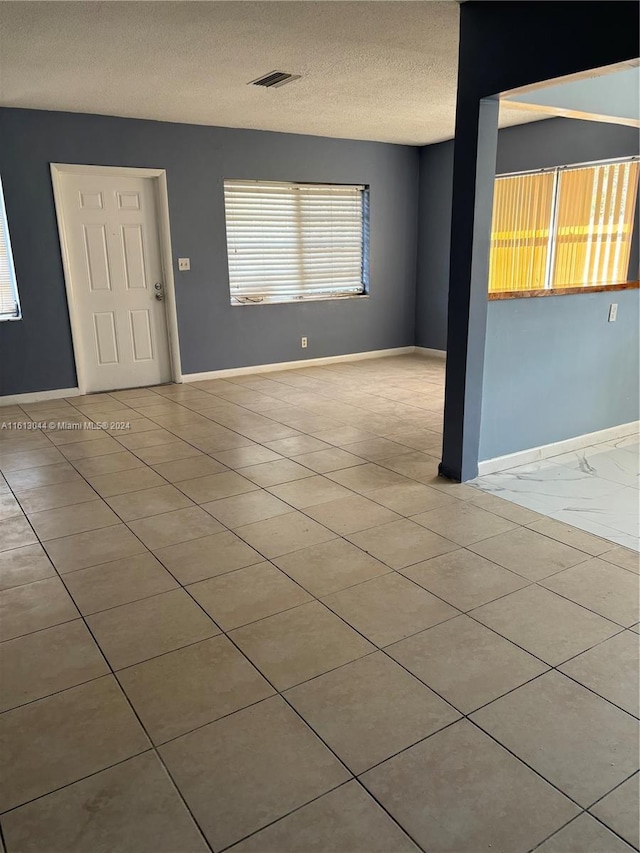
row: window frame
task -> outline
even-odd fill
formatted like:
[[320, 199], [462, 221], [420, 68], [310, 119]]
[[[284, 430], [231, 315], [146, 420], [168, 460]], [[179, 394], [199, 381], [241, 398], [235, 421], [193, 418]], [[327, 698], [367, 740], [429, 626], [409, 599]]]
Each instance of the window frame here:
[[[489, 301], [506, 299], [561, 295], [632, 289], [640, 287], [638, 280], [629, 280], [627, 271], [627, 281], [612, 283], [597, 283], [585, 285], [563, 285], [554, 287], [553, 282], [558, 218], [558, 205], [560, 182], [560, 176], [564, 172], [594, 167], [637, 162], [640, 166], [640, 155], [627, 155], [616, 158], [609, 158], [535, 169], [521, 170], [496, 174], [494, 181], [503, 178], [550, 173], [554, 174], [551, 206], [549, 220], [549, 238], [547, 250], [545, 280], [543, 288], [518, 289], [507, 291], [489, 291], [490, 281], [487, 281], [487, 295]], [[630, 252], [633, 244], [633, 230], [636, 224], [636, 217], [640, 194], [639, 187], [633, 211], [634, 218], [632, 222]]]
[[[330, 301], [364, 299], [370, 297], [370, 185], [363, 183], [312, 181], [267, 180], [250, 178], [224, 177], [222, 181], [225, 230], [225, 246], [227, 254], [227, 266], [230, 307], [305, 304]], [[361, 281], [362, 290], [358, 292], [349, 292], [329, 291], [313, 294], [292, 296], [288, 295], [257, 298], [234, 296], [231, 275], [229, 245], [229, 234], [227, 226], [227, 209], [224, 193], [227, 184], [235, 182], [271, 186], [275, 185], [285, 186], [341, 188], [359, 189], [362, 195]]]
[[15, 297], [16, 313], [11, 315], [0, 313], [0, 322], [5, 322], [18, 321], [22, 320], [22, 311], [13, 255], [8, 218], [4, 196], [4, 192], [1, 175], [0, 178], [0, 239], [4, 239], [6, 245], [9, 279]]

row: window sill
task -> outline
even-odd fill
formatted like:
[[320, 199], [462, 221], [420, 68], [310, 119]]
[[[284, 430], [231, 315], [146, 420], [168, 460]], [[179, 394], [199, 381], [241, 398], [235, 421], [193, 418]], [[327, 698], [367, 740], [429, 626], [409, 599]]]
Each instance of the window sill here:
[[266, 299], [258, 301], [231, 301], [231, 307], [259, 306], [278, 305], [299, 305], [313, 303], [332, 301], [360, 300], [369, 298], [370, 293], [355, 293], [353, 294], [338, 295], [328, 296], [307, 297], [300, 299]]
[[528, 298], [544, 297], [594, 293], [600, 292], [630, 290], [640, 288], [640, 282], [636, 281], [622, 282], [624, 283], [596, 285], [581, 287], [567, 287], [563, 288], [499, 292], [489, 293], [488, 296], [489, 301]]

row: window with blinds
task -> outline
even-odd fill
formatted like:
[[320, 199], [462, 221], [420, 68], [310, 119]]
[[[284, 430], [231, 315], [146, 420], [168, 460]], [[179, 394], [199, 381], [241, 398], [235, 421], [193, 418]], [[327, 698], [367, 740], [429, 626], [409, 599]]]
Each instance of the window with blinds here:
[[335, 298], [365, 293], [368, 285], [368, 189], [361, 185], [335, 185], [225, 180], [224, 192], [231, 304], [243, 304]]
[[495, 184], [489, 272], [489, 293], [592, 286], [622, 283], [627, 280], [633, 230], [639, 171], [638, 158], [612, 162], [562, 167], [552, 170], [497, 177]]
[[541, 289], [545, 287], [554, 185], [554, 176], [550, 173], [539, 173], [510, 176], [496, 179], [495, 186], [490, 258], [489, 287], [490, 292]]
[[20, 319], [21, 315], [14, 267], [10, 241], [9, 232], [1, 180], [0, 181], [0, 321]]
[[561, 170], [558, 176], [558, 192], [551, 287], [565, 287], [620, 283], [627, 281], [638, 183], [638, 162], [624, 162]]

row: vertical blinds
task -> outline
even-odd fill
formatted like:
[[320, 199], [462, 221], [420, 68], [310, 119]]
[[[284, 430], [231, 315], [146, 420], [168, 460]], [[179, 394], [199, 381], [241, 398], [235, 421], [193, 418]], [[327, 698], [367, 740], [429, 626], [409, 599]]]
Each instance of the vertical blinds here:
[[20, 309], [11, 249], [7, 219], [1, 180], [0, 181], [0, 320], [16, 319], [20, 318]]
[[364, 187], [357, 185], [327, 185], [226, 180], [224, 184], [225, 210], [231, 301], [237, 303], [292, 300], [363, 293], [366, 284], [365, 245], [366, 237]]
[[567, 167], [543, 172], [498, 177], [495, 182], [489, 273], [489, 292], [504, 292], [620, 283], [626, 281], [630, 255], [639, 172], [637, 159], [586, 166]]
[[518, 175], [497, 179], [495, 183], [489, 275], [490, 292], [513, 291], [545, 288], [551, 214], [554, 185], [554, 174], [544, 173]]
[[638, 162], [627, 162], [564, 170], [559, 175], [554, 261], [552, 287], [586, 286], [590, 284], [611, 284], [627, 281], [638, 178]]

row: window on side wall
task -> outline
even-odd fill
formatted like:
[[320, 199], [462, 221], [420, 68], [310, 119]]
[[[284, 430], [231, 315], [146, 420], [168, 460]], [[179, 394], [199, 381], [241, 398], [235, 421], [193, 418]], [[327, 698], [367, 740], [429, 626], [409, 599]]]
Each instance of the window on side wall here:
[[489, 293], [493, 294], [622, 284], [627, 281], [638, 185], [639, 165], [637, 157], [610, 162], [575, 165], [537, 172], [497, 176], [495, 183], [489, 273]]
[[20, 319], [21, 315], [19, 299], [10, 241], [8, 224], [1, 181], [0, 179], [0, 321]]
[[361, 185], [350, 185], [224, 180], [224, 195], [231, 304], [277, 303], [340, 298], [366, 295], [368, 288], [369, 218], [368, 187]]

